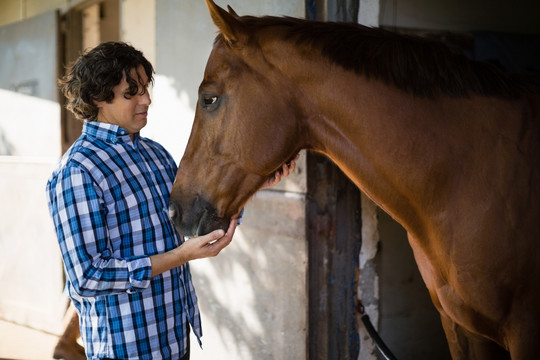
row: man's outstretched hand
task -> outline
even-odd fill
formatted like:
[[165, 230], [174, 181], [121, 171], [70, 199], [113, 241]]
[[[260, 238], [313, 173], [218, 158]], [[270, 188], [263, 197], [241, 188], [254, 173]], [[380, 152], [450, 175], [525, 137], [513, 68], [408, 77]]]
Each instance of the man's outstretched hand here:
[[182, 245], [165, 253], [154, 255], [150, 257], [152, 265], [152, 276], [158, 275], [173, 268], [180, 266], [192, 260], [217, 256], [223, 249], [231, 243], [237, 224], [237, 219], [233, 219], [230, 223], [229, 227], [226, 233], [221, 229], [213, 231], [211, 233], [186, 240]]

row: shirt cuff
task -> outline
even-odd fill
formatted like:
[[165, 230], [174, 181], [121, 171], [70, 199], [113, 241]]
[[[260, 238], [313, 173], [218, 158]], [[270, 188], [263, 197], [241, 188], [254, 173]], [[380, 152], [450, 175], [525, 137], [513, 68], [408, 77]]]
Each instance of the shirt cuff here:
[[152, 272], [151, 262], [150, 257], [143, 257], [137, 259], [131, 260], [127, 262], [128, 269], [129, 273], [129, 277], [130, 287], [127, 291], [128, 293], [132, 293], [146, 289], [150, 283]]

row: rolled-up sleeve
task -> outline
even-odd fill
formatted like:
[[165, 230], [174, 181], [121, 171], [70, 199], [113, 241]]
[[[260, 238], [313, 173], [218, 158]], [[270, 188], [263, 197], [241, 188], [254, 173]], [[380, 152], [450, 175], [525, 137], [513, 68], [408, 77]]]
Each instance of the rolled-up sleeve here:
[[103, 195], [89, 174], [77, 167], [67, 167], [60, 172], [56, 178], [50, 180], [47, 186], [49, 198], [49, 208], [55, 227], [68, 278], [72, 288], [79, 296], [88, 297], [126, 292], [130, 293], [142, 290], [149, 286], [151, 275], [151, 262], [148, 256], [128, 258], [117, 258], [113, 257], [113, 251], [106, 224], [106, 208], [103, 202]]

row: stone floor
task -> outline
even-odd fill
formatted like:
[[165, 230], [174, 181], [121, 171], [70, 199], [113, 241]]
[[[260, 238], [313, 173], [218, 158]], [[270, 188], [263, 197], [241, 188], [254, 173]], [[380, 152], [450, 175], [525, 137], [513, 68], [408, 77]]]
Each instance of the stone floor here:
[[0, 320], [0, 360], [14, 359], [21, 360], [48, 360], [52, 359], [52, 353], [58, 339], [58, 336], [15, 324], [4, 320]]

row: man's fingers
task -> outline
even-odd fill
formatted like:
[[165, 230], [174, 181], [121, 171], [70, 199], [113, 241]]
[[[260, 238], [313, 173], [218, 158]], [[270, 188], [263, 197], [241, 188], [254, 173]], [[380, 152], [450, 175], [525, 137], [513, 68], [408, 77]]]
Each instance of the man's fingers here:
[[236, 227], [238, 223], [238, 219], [232, 219], [229, 225], [229, 227], [226, 234], [224, 235], [226, 235], [232, 238], [232, 237], [234, 234]]
[[225, 235], [225, 232], [221, 229], [217, 229], [219, 230], [215, 230], [206, 235], [199, 237], [199, 238], [203, 244], [205, 244], [212, 243], [221, 238]]

